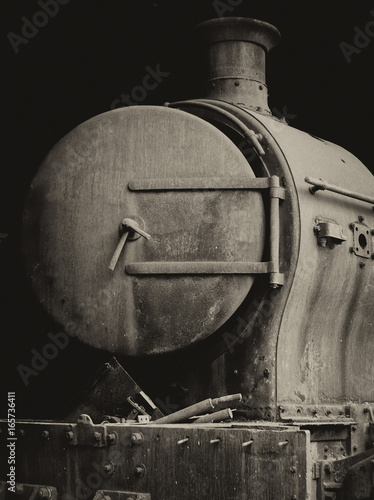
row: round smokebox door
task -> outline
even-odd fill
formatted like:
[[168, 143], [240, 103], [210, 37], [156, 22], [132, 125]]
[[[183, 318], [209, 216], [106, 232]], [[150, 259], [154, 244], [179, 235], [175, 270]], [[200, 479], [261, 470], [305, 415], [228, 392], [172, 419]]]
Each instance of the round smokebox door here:
[[28, 269], [36, 294], [48, 313], [68, 331], [89, 345], [115, 353], [129, 355], [144, 355], [170, 352], [190, 345], [212, 334], [233, 315], [252, 287], [255, 276], [236, 272], [247, 263], [261, 261], [265, 234], [265, 219], [262, 195], [257, 191], [233, 188], [238, 179], [255, 177], [244, 157], [228, 138], [210, 124], [183, 111], [161, 107], [141, 106], [119, 109], [98, 116], [80, 125], [60, 141], [51, 151], [40, 168], [31, 186], [24, 215], [23, 246]]

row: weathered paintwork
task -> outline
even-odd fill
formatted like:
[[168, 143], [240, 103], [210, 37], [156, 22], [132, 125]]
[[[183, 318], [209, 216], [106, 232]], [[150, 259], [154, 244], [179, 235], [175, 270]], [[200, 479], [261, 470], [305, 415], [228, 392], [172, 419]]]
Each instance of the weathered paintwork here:
[[[140, 493], [149, 493], [152, 500], [190, 500], [194, 498], [204, 498], [232, 500], [253, 499], [270, 500], [307, 499], [310, 487], [307, 481], [307, 471], [310, 467], [308, 454], [309, 432], [292, 426], [274, 425], [239, 424], [234, 425], [216, 424], [133, 425], [125, 424], [106, 424], [95, 427], [89, 425], [52, 423], [35, 423], [19, 422], [17, 426], [17, 482], [57, 487], [58, 499], [71, 500], [91, 500], [97, 490], [104, 490]], [[84, 438], [83, 430], [116, 437], [109, 444]], [[77, 432], [77, 426], [81, 427], [78, 442], [68, 439]], [[5, 446], [5, 431], [0, 436], [1, 445]], [[134, 433], [139, 437], [135, 443], [131, 438]], [[34, 460], [29, 460], [30, 454], [38, 458]], [[123, 500], [131, 495], [123, 495]]]
[[[159, 274], [138, 275], [124, 271], [142, 262], [179, 263], [189, 262], [191, 267], [201, 262], [260, 262], [262, 257], [265, 235], [265, 217], [261, 193], [251, 190], [217, 189], [213, 179], [253, 178], [254, 174], [238, 149], [217, 129], [200, 119], [177, 110], [147, 106], [122, 109], [100, 115], [79, 126], [56, 145], [45, 160], [32, 184], [26, 206], [24, 220], [24, 251], [33, 286], [42, 304], [55, 320], [74, 331], [81, 340], [95, 347], [120, 354], [135, 355], [155, 354], [173, 351], [192, 344], [210, 335], [235, 313], [253, 284], [254, 276], [247, 274], [214, 274], [209, 270], [205, 275]], [[141, 191], [128, 187], [149, 179], [173, 181], [182, 178], [205, 178], [209, 186], [207, 190], [186, 189], [178, 190]], [[151, 235], [151, 239], [127, 240], [114, 270], [107, 269], [120, 239], [119, 225], [125, 217], [133, 219]]]

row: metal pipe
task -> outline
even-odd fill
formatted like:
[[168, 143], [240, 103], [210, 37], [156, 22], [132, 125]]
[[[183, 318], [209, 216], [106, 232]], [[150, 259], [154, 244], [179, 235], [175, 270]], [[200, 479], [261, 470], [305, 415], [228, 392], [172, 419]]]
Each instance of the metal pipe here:
[[204, 415], [198, 418], [193, 422], [194, 424], [207, 423], [222, 422], [220, 421], [231, 420], [233, 417], [233, 411], [229, 408], [227, 408], [210, 414]]
[[196, 26], [197, 33], [202, 43], [202, 53], [206, 60], [204, 66], [205, 70], [203, 96], [209, 98], [218, 99], [255, 108], [260, 111], [270, 112], [267, 100], [267, 90], [265, 73], [266, 53], [277, 44], [280, 38], [279, 31], [273, 26], [265, 22], [252, 19], [237, 17], [215, 19], [203, 22]]
[[205, 400], [190, 406], [183, 409], [161, 418], [156, 420], [157, 424], [165, 424], [176, 423], [184, 421], [196, 415], [200, 415], [212, 411], [214, 408], [211, 398]]
[[207, 413], [211, 412], [216, 408], [221, 409], [231, 405], [234, 402], [242, 400], [242, 394], [234, 394], [212, 399], [210, 398], [190, 406], [154, 421], [158, 424], [163, 424], [176, 423], [188, 420], [188, 419], [197, 415], [203, 415]]
[[314, 187], [309, 189], [312, 194], [319, 190], [325, 190], [329, 191], [349, 197], [355, 199], [362, 201], [367, 202], [374, 205], [374, 198], [369, 196], [358, 193], [329, 183], [320, 179], [316, 179], [308, 176], [304, 178], [305, 182], [314, 186]]

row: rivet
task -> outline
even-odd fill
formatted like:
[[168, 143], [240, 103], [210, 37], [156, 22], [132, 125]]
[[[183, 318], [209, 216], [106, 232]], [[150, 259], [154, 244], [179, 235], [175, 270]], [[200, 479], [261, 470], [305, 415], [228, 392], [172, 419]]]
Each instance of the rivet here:
[[49, 432], [48, 430], [44, 430], [41, 435], [42, 438], [44, 439], [48, 439], [49, 437]]
[[358, 448], [357, 445], [353, 445], [353, 451], [357, 451]]
[[72, 440], [74, 439], [74, 435], [73, 431], [70, 431], [66, 432], [66, 438], [71, 441]]
[[134, 474], [138, 477], [144, 477], [146, 473], [146, 468], [144, 464], [140, 464], [136, 466], [134, 470]]
[[107, 437], [107, 439], [108, 443], [113, 445], [114, 444], [116, 443], [117, 438], [117, 434], [115, 433], [109, 433]]
[[282, 441], [277, 444], [281, 447], [284, 446], [285, 446], [289, 444], [290, 443], [286, 440], [287, 441]]
[[360, 262], [359, 265], [360, 268], [364, 268], [365, 267], [365, 263], [364, 262]]
[[135, 432], [130, 435], [130, 440], [132, 445], [139, 445], [143, 443], [144, 438], [143, 434], [139, 432]]
[[246, 447], [251, 445], [252, 443], [253, 445], [254, 440], [249, 440], [249, 441], [242, 443], [242, 447]]
[[290, 467], [290, 472], [292, 473], [296, 473], [296, 469], [297, 470], [295, 466], [291, 466], [293, 467]]
[[235, 86], [239, 86], [240, 85], [239, 81], [235, 81]]

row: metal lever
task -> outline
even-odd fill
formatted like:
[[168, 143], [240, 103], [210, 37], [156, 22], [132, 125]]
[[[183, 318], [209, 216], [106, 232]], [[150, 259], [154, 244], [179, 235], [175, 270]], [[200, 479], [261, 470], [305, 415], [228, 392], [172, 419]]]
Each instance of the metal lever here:
[[116, 248], [110, 263], [108, 267], [110, 270], [114, 271], [116, 265], [128, 237], [133, 235], [136, 233], [148, 240], [152, 237], [147, 233], [139, 228], [137, 222], [132, 219], [126, 218], [122, 220], [121, 225], [122, 236]]

